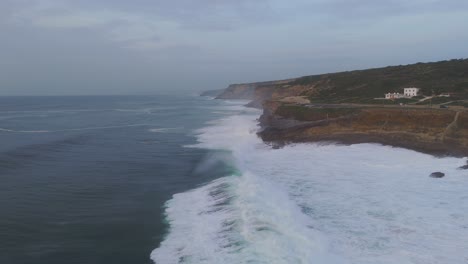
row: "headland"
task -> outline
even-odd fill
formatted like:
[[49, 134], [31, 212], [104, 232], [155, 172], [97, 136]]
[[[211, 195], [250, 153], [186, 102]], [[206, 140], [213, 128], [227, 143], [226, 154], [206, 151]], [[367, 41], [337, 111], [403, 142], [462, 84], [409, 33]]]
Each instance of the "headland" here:
[[[278, 146], [295, 142], [334, 142], [344, 144], [367, 143], [377, 143], [410, 149], [439, 156], [468, 156], [468, 59], [462, 59], [429, 63], [421, 63], [363, 70], [307, 76], [284, 80], [231, 85], [216, 97], [220, 99], [248, 99], [252, 101], [247, 106], [262, 108], [263, 113], [259, 120], [262, 128], [258, 135], [266, 142]], [[408, 93], [415, 88], [416, 94]]]

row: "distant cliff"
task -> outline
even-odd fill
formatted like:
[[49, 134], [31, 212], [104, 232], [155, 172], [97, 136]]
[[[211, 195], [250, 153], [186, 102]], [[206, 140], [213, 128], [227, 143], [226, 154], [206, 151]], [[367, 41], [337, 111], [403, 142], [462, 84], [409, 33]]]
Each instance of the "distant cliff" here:
[[217, 99], [239, 99], [252, 100], [251, 106], [255, 107], [260, 108], [262, 103], [267, 99], [271, 99], [276, 87], [280, 87], [285, 84], [295, 80], [296, 79], [289, 79], [287, 80], [272, 81], [266, 82], [262, 82], [239, 84], [233, 84], [224, 90], [224, 92], [217, 96]]
[[205, 96], [216, 97], [223, 93], [225, 89], [218, 89], [216, 90], [211, 90], [205, 91], [200, 94], [200, 96]]

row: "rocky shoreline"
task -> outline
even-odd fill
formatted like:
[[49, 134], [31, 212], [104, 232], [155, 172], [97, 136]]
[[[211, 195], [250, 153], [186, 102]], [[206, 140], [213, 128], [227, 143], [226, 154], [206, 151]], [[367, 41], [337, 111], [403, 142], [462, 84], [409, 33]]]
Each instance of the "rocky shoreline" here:
[[[216, 97], [220, 99], [246, 99], [252, 101], [246, 106], [263, 109], [263, 113], [259, 121], [262, 128], [258, 135], [266, 142], [278, 146], [295, 142], [315, 142], [330, 141], [342, 144], [375, 143], [410, 149], [438, 156], [452, 156], [463, 157], [468, 156], [468, 59], [427, 63], [420, 63], [371, 69], [306, 76], [292, 79], [231, 85]], [[389, 100], [382, 98], [388, 92], [402, 90], [406, 87], [420, 87], [422, 98], [406, 98], [401, 101]], [[445, 97], [435, 97], [442, 92]], [[431, 100], [420, 100], [428, 97]]]
[[[468, 113], [464, 111], [458, 111], [431, 109], [366, 108], [359, 108], [353, 109], [321, 106], [320, 108], [282, 104], [277, 102], [267, 101], [264, 105], [264, 111], [259, 120], [262, 128], [258, 135], [266, 142], [278, 147], [291, 143], [308, 142], [332, 142], [340, 144], [376, 143], [409, 149], [437, 156], [447, 156], [464, 157], [468, 156]], [[307, 108], [300, 111], [284, 111], [285, 107], [294, 108]]]

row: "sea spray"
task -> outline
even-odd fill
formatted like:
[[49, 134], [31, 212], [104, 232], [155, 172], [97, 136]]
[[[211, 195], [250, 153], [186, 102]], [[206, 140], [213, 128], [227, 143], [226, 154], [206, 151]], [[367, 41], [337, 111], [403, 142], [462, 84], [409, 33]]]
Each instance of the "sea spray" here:
[[230, 153], [231, 161], [226, 163], [226, 156], [219, 158], [212, 156], [197, 169], [202, 169], [222, 159], [226, 164], [231, 164], [238, 171], [191, 191], [175, 195], [167, 204], [166, 214], [170, 227], [169, 234], [158, 249], [154, 250], [150, 257], [157, 263], [310, 263], [316, 261], [324, 263], [346, 263], [339, 258], [330, 254], [327, 248], [328, 243], [323, 235], [313, 228], [313, 224], [293, 201], [289, 198], [287, 193], [270, 181], [248, 171], [246, 164], [252, 153], [259, 148], [268, 148], [256, 136], [256, 119], [259, 111], [242, 109], [243, 115], [235, 115], [213, 122], [208, 126], [197, 131], [199, 144], [190, 147], [206, 148]]
[[[456, 169], [465, 163], [467, 159], [451, 158], [438, 158], [413, 151], [374, 144], [363, 144], [348, 146], [313, 144], [297, 144], [274, 150], [262, 143], [256, 135], [258, 111], [254, 110], [244, 110], [235, 114], [213, 122], [197, 131], [198, 145], [192, 146], [230, 153], [232, 159], [229, 163], [236, 172], [188, 192], [177, 194], [168, 202], [166, 211], [170, 229], [167, 237], [152, 254], [152, 259], [157, 263], [352, 263], [360, 264], [389, 263], [464, 263], [468, 257], [468, 197], [466, 193], [468, 182], [465, 171]], [[447, 176], [442, 180], [435, 180], [427, 176], [434, 171], [444, 171]]]

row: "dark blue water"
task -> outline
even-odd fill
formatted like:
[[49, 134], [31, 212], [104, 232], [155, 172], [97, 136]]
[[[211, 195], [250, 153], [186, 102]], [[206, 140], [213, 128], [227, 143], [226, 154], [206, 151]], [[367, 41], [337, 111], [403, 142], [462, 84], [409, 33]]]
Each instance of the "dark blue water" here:
[[139, 96], [53, 97], [0, 97], [0, 263], [11, 264], [42, 263], [46, 264], [97, 263], [152, 263], [148, 255], [163, 239], [167, 229], [164, 219], [164, 204], [173, 194], [193, 188], [225, 174], [224, 166], [214, 166], [202, 172], [194, 168], [208, 155], [207, 150], [183, 147], [196, 142], [192, 131], [220, 114], [212, 110], [221, 102], [193, 96]]

